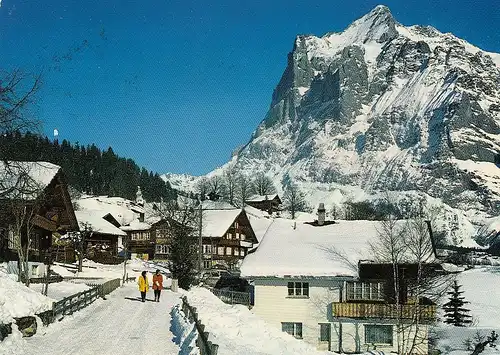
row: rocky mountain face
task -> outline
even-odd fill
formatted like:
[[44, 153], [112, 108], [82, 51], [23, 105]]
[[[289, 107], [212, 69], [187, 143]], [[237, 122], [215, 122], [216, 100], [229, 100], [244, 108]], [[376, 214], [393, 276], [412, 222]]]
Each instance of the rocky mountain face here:
[[386, 6], [378, 6], [368, 14], [353, 23], [343, 33], [329, 33], [322, 37], [298, 36], [288, 57], [288, 65], [273, 93], [271, 107], [249, 142], [238, 154], [237, 163], [249, 170], [262, 170], [281, 178], [283, 184], [291, 180], [358, 186], [369, 193], [386, 190], [402, 191], [417, 190], [441, 199], [450, 206], [462, 209], [475, 208], [496, 215], [500, 210], [500, 170], [497, 166], [500, 149], [500, 55], [485, 52], [450, 34], [444, 34], [431, 27], [414, 26], [406, 27], [396, 22]]
[[288, 64], [273, 94], [270, 109], [247, 145], [242, 148], [229, 164], [235, 164], [248, 173], [262, 171], [274, 178], [277, 185], [284, 186], [293, 180], [306, 191], [314, 206], [319, 198], [332, 203], [340, 198], [347, 199], [360, 195], [371, 196], [387, 191], [437, 200], [448, 208], [459, 210], [468, 215], [499, 216], [500, 205], [500, 54], [485, 52], [450, 34], [444, 34], [429, 26], [403, 26], [396, 21], [387, 7], [378, 5], [371, 12], [354, 22], [343, 33], [328, 33], [322, 37], [298, 36], [288, 57]]

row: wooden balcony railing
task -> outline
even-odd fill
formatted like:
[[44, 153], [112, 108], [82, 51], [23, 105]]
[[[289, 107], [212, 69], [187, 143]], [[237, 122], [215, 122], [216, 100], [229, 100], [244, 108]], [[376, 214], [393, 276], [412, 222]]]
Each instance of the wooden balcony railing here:
[[406, 304], [398, 306], [394, 304], [361, 303], [342, 303], [334, 302], [332, 305], [333, 317], [360, 318], [385, 318], [394, 319], [398, 318], [405, 319], [412, 319], [417, 315], [419, 315], [419, 319], [428, 321], [435, 319], [436, 313], [436, 305], [422, 305]]

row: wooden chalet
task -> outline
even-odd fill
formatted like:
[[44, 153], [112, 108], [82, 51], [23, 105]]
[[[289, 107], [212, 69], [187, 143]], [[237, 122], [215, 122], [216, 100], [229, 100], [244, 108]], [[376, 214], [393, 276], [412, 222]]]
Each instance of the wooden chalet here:
[[246, 199], [246, 204], [253, 207], [269, 213], [270, 214], [280, 211], [280, 206], [282, 202], [280, 198], [277, 194], [273, 194], [269, 195], [257, 195], [251, 196], [247, 201]]
[[[332, 308], [333, 316], [339, 318], [366, 319], [394, 319], [398, 317], [402, 319], [412, 319], [417, 312], [422, 322], [432, 322], [436, 316], [436, 304], [426, 297], [420, 297], [418, 306], [412, 291], [415, 287], [418, 271], [418, 264], [397, 264], [399, 289], [397, 297], [394, 286], [393, 265], [386, 263], [360, 262], [358, 266], [359, 270], [359, 279], [345, 282], [339, 302], [332, 302]], [[426, 280], [434, 279], [444, 272], [440, 264], [423, 264], [420, 276], [424, 285]], [[396, 303], [397, 298], [399, 300], [399, 312]]]
[[155, 242], [152, 237], [151, 230], [151, 224], [146, 222], [142, 222], [137, 219], [126, 226], [122, 226], [121, 229], [127, 233], [126, 242], [126, 247], [129, 253], [134, 257], [141, 258], [147, 260], [154, 258], [155, 248]]
[[78, 225], [68, 190], [67, 182], [62, 170], [59, 166], [45, 162], [5, 162], [0, 162], [0, 259], [7, 261], [18, 260], [16, 241], [16, 230], [21, 225], [21, 245], [25, 248], [29, 245], [29, 261], [50, 262], [51, 257], [52, 237], [53, 232], [61, 235], [73, 231], [78, 231]]
[[168, 260], [170, 255], [171, 234], [171, 228], [170, 228], [172, 221], [168, 221], [162, 218], [161, 220], [153, 224], [152, 223], [150, 234], [151, 232], [151, 237], [155, 244], [154, 257], [155, 260]]
[[85, 241], [86, 254], [88, 259], [105, 264], [115, 264], [119, 263], [123, 260], [118, 257], [119, 246], [122, 246], [123, 239], [127, 236], [126, 232], [116, 227], [116, 224], [120, 224], [108, 213], [104, 217], [102, 211], [77, 211], [75, 212], [81, 231], [88, 229], [89, 235]]
[[258, 241], [253, 230], [245, 211], [238, 209], [228, 209], [226, 210], [207, 210], [203, 211], [202, 222], [202, 227], [203, 268], [207, 269], [218, 266], [222, 266], [231, 269], [238, 268], [241, 262], [248, 252]]

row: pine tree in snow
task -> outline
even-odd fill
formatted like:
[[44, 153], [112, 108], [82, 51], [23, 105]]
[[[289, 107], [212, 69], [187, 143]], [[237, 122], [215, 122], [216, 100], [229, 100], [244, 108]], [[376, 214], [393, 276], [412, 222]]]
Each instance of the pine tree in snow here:
[[471, 316], [467, 314], [470, 310], [463, 308], [464, 304], [468, 303], [461, 295], [464, 291], [460, 291], [461, 285], [458, 284], [456, 280], [455, 281], [451, 291], [447, 293], [450, 295], [448, 302], [442, 306], [445, 312], [445, 318], [444, 322], [456, 326], [465, 326], [472, 323]]

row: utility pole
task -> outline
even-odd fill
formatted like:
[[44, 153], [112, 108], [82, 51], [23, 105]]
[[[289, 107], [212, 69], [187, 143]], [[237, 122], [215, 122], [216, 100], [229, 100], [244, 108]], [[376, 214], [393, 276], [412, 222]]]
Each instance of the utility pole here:
[[202, 241], [202, 217], [203, 211], [202, 207], [202, 203], [200, 200], [199, 209], [199, 261], [198, 259], [199, 265], [199, 278], [201, 281], [202, 276], [203, 262], [202, 260], [203, 254], [202, 246], [203, 248]]

